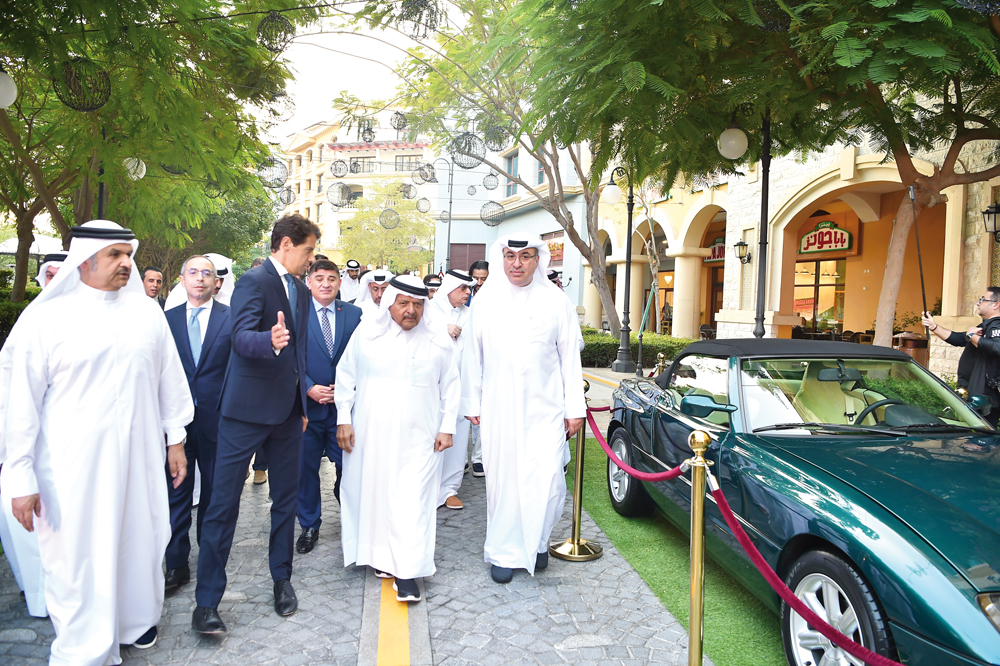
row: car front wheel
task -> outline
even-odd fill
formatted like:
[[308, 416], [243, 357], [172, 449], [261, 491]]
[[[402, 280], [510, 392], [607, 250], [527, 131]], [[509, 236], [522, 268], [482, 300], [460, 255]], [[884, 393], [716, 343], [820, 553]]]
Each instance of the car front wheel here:
[[[791, 568], [786, 583], [796, 596], [825, 621], [846, 636], [876, 653], [891, 658], [895, 656], [892, 640], [887, 628], [885, 618], [877, 600], [867, 584], [849, 563], [837, 555], [824, 551], [811, 551], [800, 557]], [[864, 662], [836, 646], [783, 602], [782, 607], [782, 637], [787, 661], [790, 666], [814, 666], [818, 664], [833, 666], [864, 666]]]
[[[652, 510], [652, 502], [641, 483], [630, 476], [609, 459], [607, 465], [607, 476], [609, 496], [613, 507], [620, 515], [628, 517], [646, 515]], [[623, 463], [633, 466], [629, 435], [624, 428], [619, 427], [613, 432], [609, 446]]]

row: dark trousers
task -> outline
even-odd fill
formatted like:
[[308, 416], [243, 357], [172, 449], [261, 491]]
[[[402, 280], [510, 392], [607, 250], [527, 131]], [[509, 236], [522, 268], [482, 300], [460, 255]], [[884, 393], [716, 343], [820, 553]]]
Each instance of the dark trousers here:
[[240, 499], [250, 458], [259, 446], [263, 448], [269, 464], [269, 489], [272, 502], [269, 548], [269, 564], [272, 577], [274, 581], [291, 579], [294, 542], [294, 525], [299, 482], [302, 432], [302, 416], [300, 404], [297, 400], [289, 418], [279, 425], [262, 425], [221, 417], [213, 485], [213, 500], [205, 517], [198, 565], [196, 595], [197, 606], [217, 608], [225, 590], [227, 580], [225, 568], [230, 554], [239, 512]]
[[187, 476], [178, 488], [174, 488], [168, 464], [166, 468], [170, 514], [170, 522], [172, 534], [165, 553], [165, 563], [168, 570], [188, 566], [191, 545], [189, 535], [192, 520], [195, 467], [196, 463], [201, 472], [200, 485], [201, 489], [196, 528], [197, 539], [200, 545], [204, 519], [211, 501], [216, 449], [216, 443], [205, 436], [197, 420], [187, 427], [187, 439], [184, 447], [188, 468]]
[[336, 466], [336, 479], [334, 487], [334, 494], [339, 504], [340, 498], [340, 487], [342, 471], [342, 452], [337, 443], [335, 418], [331, 418], [329, 423], [322, 421], [310, 421], [302, 439], [302, 454], [300, 484], [298, 499], [298, 520], [302, 529], [319, 528], [321, 523], [321, 494], [319, 472], [322, 457], [326, 456]]
[[267, 458], [261, 445], [255, 450], [252, 466], [253, 471], [265, 471], [268, 469]]

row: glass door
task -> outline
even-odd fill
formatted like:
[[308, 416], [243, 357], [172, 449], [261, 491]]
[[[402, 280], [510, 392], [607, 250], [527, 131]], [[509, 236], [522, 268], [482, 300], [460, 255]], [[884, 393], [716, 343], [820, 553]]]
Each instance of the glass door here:
[[835, 332], [838, 336], [843, 330], [843, 320], [844, 316], [846, 259], [835, 260], [800, 262], [796, 263], [796, 269], [794, 287], [794, 309], [797, 314], [805, 319], [804, 330], [813, 334]]

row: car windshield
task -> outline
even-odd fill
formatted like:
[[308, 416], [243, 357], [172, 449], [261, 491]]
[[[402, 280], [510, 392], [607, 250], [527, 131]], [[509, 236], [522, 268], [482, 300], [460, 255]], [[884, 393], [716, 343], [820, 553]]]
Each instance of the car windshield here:
[[817, 424], [864, 426], [866, 432], [892, 429], [895, 433], [924, 431], [938, 433], [949, 430], [986, 429], [987, 425], [961, 398], [944, 386], [918, 364], [888, 359], [791, 359], [746, 359], [741, 366], [744, 413], [750, 431], [792, 434], [827, 433], [831, 430], [816, 429]]

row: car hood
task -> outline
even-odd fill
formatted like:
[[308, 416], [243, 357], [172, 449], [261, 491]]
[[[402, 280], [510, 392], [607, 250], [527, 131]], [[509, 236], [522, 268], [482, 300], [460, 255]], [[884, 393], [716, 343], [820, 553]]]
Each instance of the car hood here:
[[1000, 436], [967, 436], [956, 438], [898, 438], [886, 439], [809, 437], [804, 438], [767, 437], [769, 442], [847, 483], [893, 513], [938, 551], [980, 591], [1000, 589]]

